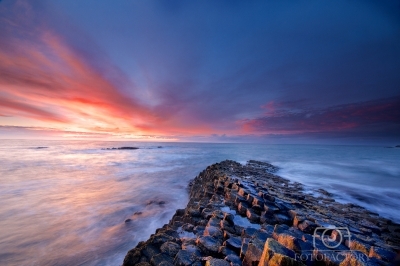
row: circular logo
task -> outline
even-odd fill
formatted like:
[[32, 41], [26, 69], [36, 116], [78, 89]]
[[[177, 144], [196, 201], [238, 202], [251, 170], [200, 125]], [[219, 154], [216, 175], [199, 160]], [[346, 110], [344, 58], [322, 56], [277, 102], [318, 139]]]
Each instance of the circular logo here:
[[328, 233], [326, 232], [333, 230], [328, 228], [326, 229], [325, 229], [321, 235], [321, 238], [322, 242], [325, 246], [326, 247], [332, 249], [336, 248], [342, 243], [343, 237], [341, 232], [339, 231], [341, 230], [336, 230], [336, 231], [338, 234], [336, 238], [339, 240], [337, 242], [329, 236], [324, 234]]

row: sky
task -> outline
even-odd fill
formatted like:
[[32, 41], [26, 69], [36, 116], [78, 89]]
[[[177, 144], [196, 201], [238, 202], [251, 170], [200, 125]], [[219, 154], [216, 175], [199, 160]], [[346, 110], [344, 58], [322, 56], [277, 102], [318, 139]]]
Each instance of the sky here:
[[336, 0], [332, 1], [232, 1], [101, 0], [66, 1], [62, 0], [0, 0], [0, 138], [133, 140], [154, 141], [242, 142], [279, 143], [386, 144], [400, 144], [400, 1], [391, 0], [363, 1]]

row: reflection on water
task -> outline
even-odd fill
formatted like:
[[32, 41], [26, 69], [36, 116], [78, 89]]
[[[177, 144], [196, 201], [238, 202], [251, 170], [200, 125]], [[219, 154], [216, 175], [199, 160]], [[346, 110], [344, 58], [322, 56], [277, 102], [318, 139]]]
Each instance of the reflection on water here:
[[[228, 144], [167, 144], [149, 143], [130, 143], [66, 141], [0, 141], [0, 265], [119, 265], [128, 250], [134, 247], [138, 242], [146, 239], [159, 227], [168, 222], [177, 208], [183, 208], [187, 202], [186, 184], [209, 164], [226, 159], [236, 160], [242, 163], [252, 158], [269, 161], [281, 167], [280, 175], [316, 187], [322, 186], [344, 200], [359, 202], [380, 213], [392, 218], [400, 220], [396, 211], [399, 207], [400, 168], [397, 164], [400, 157], [400, 150], [392, 149], [316, 146]], [[100, 150], [116, 146], [139, 146], [139, 150]]]

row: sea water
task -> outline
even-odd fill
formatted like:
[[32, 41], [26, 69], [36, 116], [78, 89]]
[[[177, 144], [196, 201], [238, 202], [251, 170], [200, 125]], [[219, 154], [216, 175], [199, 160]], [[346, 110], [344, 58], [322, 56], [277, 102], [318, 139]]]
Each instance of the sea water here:
[[[228, 159], [244, 163], [248, 160], [253, 159], [270, 162], [280, 168], [278, 174], [284, 178], [303, 183], [308, 193], [315, 193], [314, 189], [323, 188], [332, 193], [338, 201], [355, 203], [400, 223], [400, 148], [386, 148], [379, 146], [272, 145], [250, 144], [155, 143], [79, 141], [0, 140], [0, 265], [121, 265], [126, 252], [139, 242], [145, 240], [159, 227], [168, 222], [178, 208], [184, 208], [188, 200], [186, 188], [189, 181], [210, 164]], [[103, 150], [110, 147], [135, 146], [138, 150]]]

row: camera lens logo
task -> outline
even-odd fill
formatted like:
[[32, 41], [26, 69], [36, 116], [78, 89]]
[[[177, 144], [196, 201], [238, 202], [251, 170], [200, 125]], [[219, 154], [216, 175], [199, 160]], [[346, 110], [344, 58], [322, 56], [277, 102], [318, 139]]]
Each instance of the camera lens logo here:
[[330, 228], [322, 227], [318, 227], [314, 230], [313, 239], [313, 244], [314, 248], [317, 248], [317, 239], [320, 239], [325, 247], [329, 249], [334, 249], [338, 247], [347, 240], [350, 241], [351, 237], [350, 238], [350, 233], [347, 227], [336, 227]]

